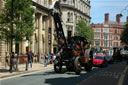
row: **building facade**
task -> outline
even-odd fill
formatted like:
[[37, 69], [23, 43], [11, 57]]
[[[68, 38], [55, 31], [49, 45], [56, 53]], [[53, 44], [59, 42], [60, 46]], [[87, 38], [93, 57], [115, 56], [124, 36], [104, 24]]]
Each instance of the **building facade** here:
[[122, 17], [118, 14], [116, 16], [116, 21], [109, 21], [109, 15], [107, 12], [105, 15], [105, 19], [104, 24], [91, 24], [92, 29], [93, 27], [94, 37], [94, 42], [92, 43], [92, 47], [97, 48], [97, 50], [101, 51], [102, 50], [111, 49], [115, 47], [122, 47], [123, 45], [121, 43], [120, 36], [123, 30], [124, 30], [124, 26], [126, 23], [127, 21], [128, 23], [128, 20], [126, 20], [126, 22], [120, 22], [120, 18]]
[[62, 16], [63, 23], [63, 27], [65, 35], [66, 36], [70, 35], [71, 34], [73, 36], [75, 32], [76, 25], [78, 21], [79, 20], [81, 19], [85, 21], [85, 23], [89, 25], [90, 23], [90, 18], [91, 20], [90, 14], [90, 10], [91, 6], [90, 5], [90, 1], [88, 0], [60, 0], [61, 2]]
[[[56, 43], [54, 44], [54, 39], [55, 41], [54, 36], [55, 34], [54, 29], [55, 31], [53, 20], [51, 16], [49, 16], [49, 11], [48, 6], [52, 4], [52, 0], [32, 0], [33, 4], [33, 8], [35, 9], [35, 13], [33, 14], [34, 20], [34, 26], [35, 30], [33, 36], [31, 36], [31, 44], [30, 42], [26, 40], [25, 42], [21, 42], [19, 46], [20, 50], [19, 48], [19, 55], [21, 56], [25, 56], [27, 52], [28, 51], [32, 51], [35, 55], [40, 56], [42, 54], [49, 53], [53, 53], [54, 46], [56, 47]], [[5, 41], [0, 41], [0, 62], [5, 62], [5, 54], [7, 51], [9, 55], [10, 52], [10, 44], [3, 42]], [[0, 0], [0, 8], [3, 8], [4, 4], [3, 0]], [[13, 52], [15, 52], [15, 44], [13, 44]]]
[[[34, 15], [33, 13], [34, 21], [34, 27], [35, 29], [34, 34], [35, 35], [31, 36], [31, 44], [30, 42], [26, 40], [25, 42], [21, 42], [19, 48], [20, 48], [19, 51], [20, 56], [25, 56], [28, 50], [33, 52], [35, 55], [40, 56], [41, 54], [50, 53], [56, 53], [57, 51], [57, 46], [58, 48], [57, 42], [55, 29], [53, 17], [49, 16], [49, 8], [48, 10], [49, 5], [51, 5], [54, 0], [32, 0], [33, 4], [33, 8], [36, 10], [35, 13]], [[63, 28], [65, 36], [67, 37], [69, 33], [73, 35], [74, 35], [75, 31], [76, 23], [81, 19], [85, 20], [85, 22], [89, 25], [91, 17], [90, 16], [90, 2], [87, 0], [60, 0], [61, 2], [62, 12]], [[4, 62], [5, 60], [5, 54], [7, 51], [9, 55], [10, 52], [10, 44], [8, 43], [3, 42], [5, 41], [0, 41], [0, 62]], [[0, 8], [3, 8], [4, 4], [3, 0], [0, 0]], [[15, 44], [13, 44], [13, 52], [15, 52]]]

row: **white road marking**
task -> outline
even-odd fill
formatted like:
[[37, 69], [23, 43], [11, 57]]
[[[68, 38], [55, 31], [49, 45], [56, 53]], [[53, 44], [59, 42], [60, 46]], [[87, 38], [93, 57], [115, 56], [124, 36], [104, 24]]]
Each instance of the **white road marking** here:
[[125, 75], [128, 69], [128, 66], [127, 66], [122, 73], [117, 85], [123, 85], [123, 80], [124, 82]]

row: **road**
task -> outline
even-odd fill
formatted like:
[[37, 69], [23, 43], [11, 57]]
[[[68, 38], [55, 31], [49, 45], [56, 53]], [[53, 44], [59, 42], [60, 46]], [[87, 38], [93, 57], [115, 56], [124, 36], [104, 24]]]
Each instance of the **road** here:
[[[95, 66], [91, 72], [87, 72], [83, 70], [80, 75], [75, 75], [75, 73], [73, 72], [67, 72], [66, 69], [63, 69], [62, 73], [58, 74], [56, 73], [52, 70], [43, 71], [38, 73], [33, 74], [29, 74], [23, 75], [22, 76], [9, 79], [3, 80], [0, 81], [1, 83], [1, 85], [128, 85], [127, 78], [128, 77], [124, 75], [128, 75], [127, 70], [128, 72], [128, 67], [123, 63], [114, 63], [116, 64], [112, 64], [107, 67], [103, 68], [98, 68], [96, 67]], [[126, 77], [125, 78], [125, 79], [122, 78]], [[123, 82], [124, 80], [124, 84]]]

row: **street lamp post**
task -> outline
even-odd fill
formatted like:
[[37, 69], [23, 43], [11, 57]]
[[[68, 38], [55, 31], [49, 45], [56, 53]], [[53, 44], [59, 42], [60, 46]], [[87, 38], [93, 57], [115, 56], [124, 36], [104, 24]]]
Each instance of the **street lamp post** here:
[[12, 72], [13, 64], [14, 63], [13, 58], [14, 55], [13, 50], [13, 37], [14, 39], [13, 32], [13, 0], [11, 0], [11, 50], [10, 63], [10, 67], [9, 71]]

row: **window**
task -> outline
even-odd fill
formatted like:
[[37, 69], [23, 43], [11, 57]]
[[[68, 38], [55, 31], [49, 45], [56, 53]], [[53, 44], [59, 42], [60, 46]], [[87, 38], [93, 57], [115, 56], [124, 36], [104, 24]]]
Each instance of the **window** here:
[[67, 32], [68, 36], [67, 34], [68, 38], [72, 36], [72, 31], [70, 31], [68, 30]]
[[44, 6], [47, 7], [47, 0], [44, 0]]
[[37, 0], [37, 3], [40, 4], [40, 0]]
[[104, 43], [104, 47], [107, 47], [108, 45], [107, 40], [105, 40]]
[[66, 2], [66, 0], [63, 0], [63, 2]]
[[114, 36], [114, 40], [118, 40], [118, 36]]
[[100, 41], [95, 41], [95, 46], [100, 46]]
[[73, 0], [68, 0], [68, 4], [72, 5], [73, 4]]
[[51, 41], [51, 28], [49, 28], [48, 33], [48, 42], [50, 45]]
[[106, 32], [104, 35], [104, 39], [107, 40], [108, 38], [108, 34]]
[[104, 28], [104, 32], [107, 33], [109, 32], [109, 29], [108, 28]]
[[117, 30], [115, 30], [116, 35], [117, 34]]
[[99, 34], [94, 34], [94, 39], [100, 39], [101, 37], [101, 35]]
[[100, 28], [95, 28], [95, 32], [101, 32]]
[[68, 12], [67, 15], [67, 22], [73, 22], [73, 13]]
[[118, 47], [118, 42], [114, 42], [114, 47]]
[[65, 26], [68, 28], [66, 29], [72, 31], [73, 27], [74, 26], [69, 25]]
[[112, 46], [112, 41], [109, 42], [110, 46]]

